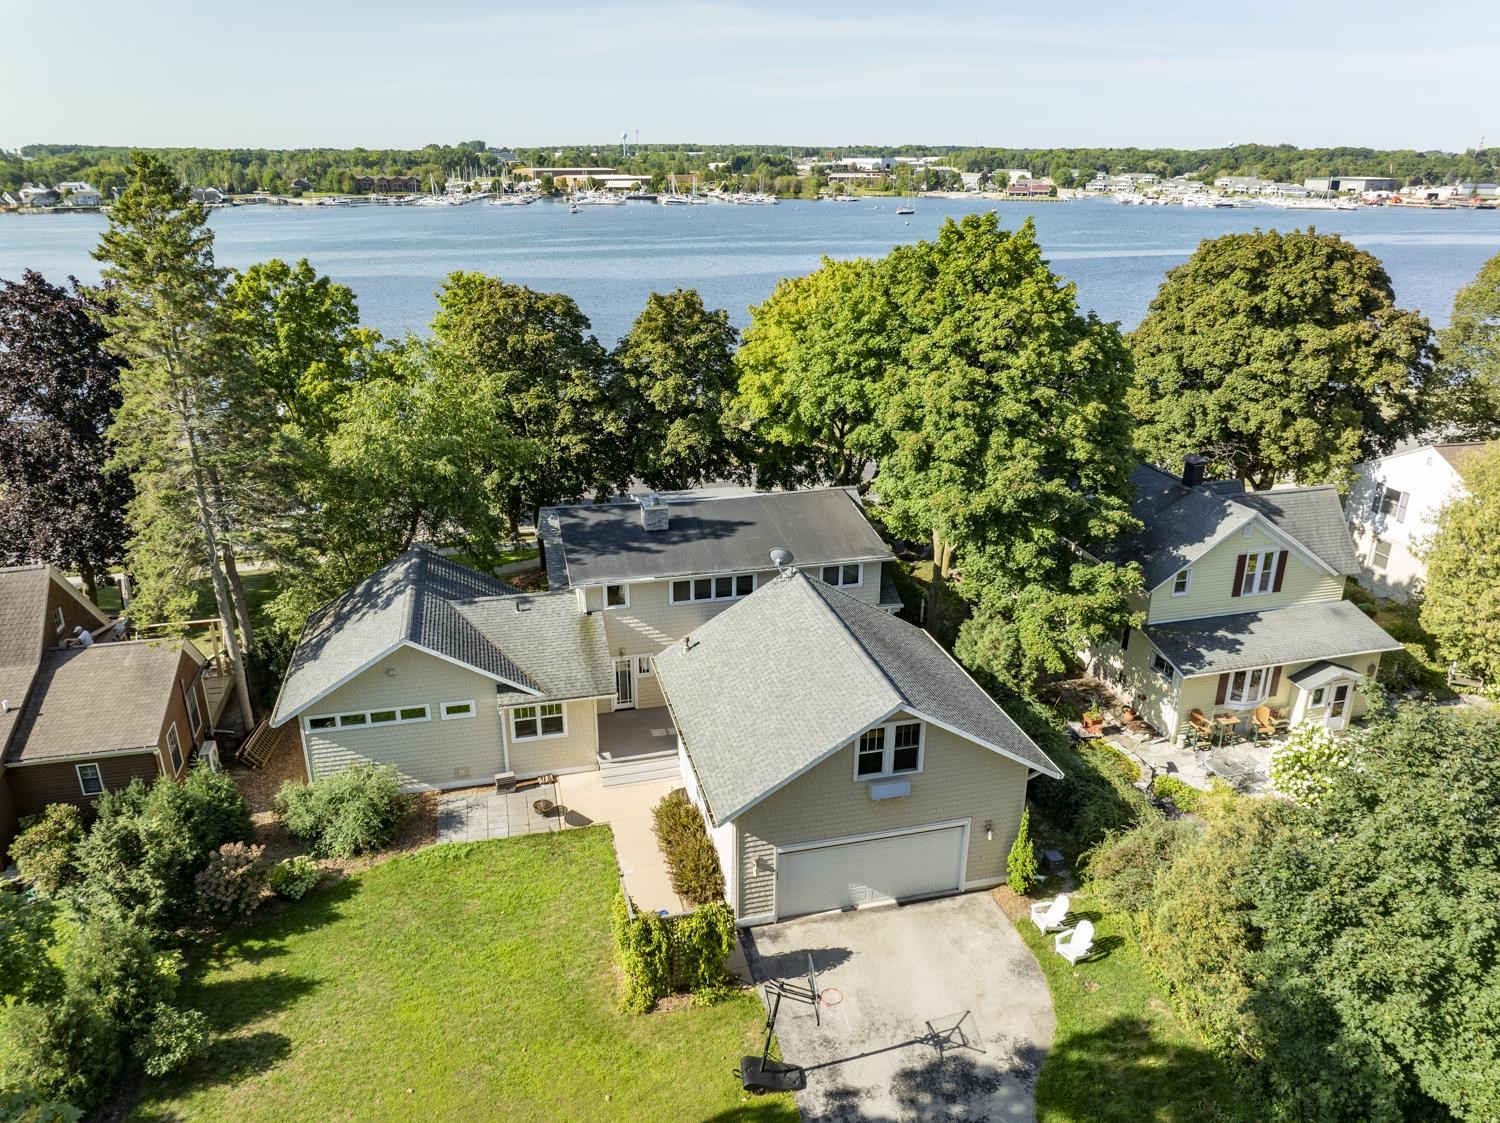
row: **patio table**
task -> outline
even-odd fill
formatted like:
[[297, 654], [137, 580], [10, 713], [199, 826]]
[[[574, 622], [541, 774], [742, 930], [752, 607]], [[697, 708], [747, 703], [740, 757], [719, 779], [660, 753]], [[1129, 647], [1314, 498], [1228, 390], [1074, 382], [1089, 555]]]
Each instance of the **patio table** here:
[[1221, 746], [1228, 742], [1233, 737], [1237, 739], [1238, 734], [1239, 718], [1237, 714], [1219, 713], [1214, 715], [1215, 729], [1215, 743]]

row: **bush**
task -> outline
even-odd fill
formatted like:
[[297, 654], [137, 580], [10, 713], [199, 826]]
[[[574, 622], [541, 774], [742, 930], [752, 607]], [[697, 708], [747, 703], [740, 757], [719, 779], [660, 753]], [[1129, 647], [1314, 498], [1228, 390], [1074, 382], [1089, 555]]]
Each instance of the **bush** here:
[[56, 898], [78, 879], [77, 850], [85, 835], [82, 814], [77, 806], [70, 804], [51, 804], [40, 815], [25, 821], [25, 828], [10, 844], [10, 855], [23, 878], [42, 896]]
[[1204, 793], [1174, 776], [1165, 775], [1154, 776], [1151, 787], [1152, 793], [1159, 799], [1170, 800], [1179, 811], [1186, 813], [1196, 813], [1203, 805]]
[[688, 990], [710, 1001], [716, 1000], [725, 992], [729, 979], [725, 963], [735, 944], [735, 928], [732, 910], [723, 900], [716, 900], [705, 904], [670, 923], [670, 936], [674, 953], [675, 980]]
[[300, 900], [320, 880], [322, 871], [314, 860], [302, 855], [296, 855], [279, 863], [272, 868], [269, 878], [269, 888], [279, 896], [292, 900]]
[[266, 873], [260, 862], [265, 846], [234, 842], [226, 844], [211, 854], [208, 863], [196, 878], [201, 913], [211, 921], [230, 922], [247, 916], [258, 905], [266, 880]]
[[688, 799], [684, 789], [676, 789], [663, 797], [653, 810], [653, 828], [665, 858], [673, 890], [692, 905], [699, 906], [722, 900], [725, 892], [725, 883], [717, 853], [708, 834], [702, 814]]
[[1128, 783], [1134, 785], [1141, 780], [1143, 774], [1139, 763], [1117, 747], [1105, 741], [1099, 741], [1088, 746], [1086, 751], [1096, 755], [1101, 765], [1113, 768]]
[[207, 1052], [209, 1025], [207, 1017], [200, 1011], [192, 1009], [181, 1009], [161, 1003], [154, 1010], [149, 1028], [137, 1047], [136, 1052], [146, 1073], [154, 1078], [167, 1075]]
[[1109, 832], [1126, 830], [1159, 814], [1148, 798], [1129, 781], [1122, 762], [1131, 763], [1116, 750], [1096, 742], [1088, 742], [1075, 747], [1065, 744], [1048, 744], [1047, 751], [1065, 774], [1061, 781], [1041, 776], [1030, 785], [1031, 800], [1048, 820], [1073, 834], [1081, 850], [1099, 843]]
[[47, 1098], [32, 1088], [0, 1088], [0, 1119], [8, 1123], [78, 1123], [83, 1114], [70, 1104]]
[[1271, 781], [1279, 792], [1310, 805], [1316, 805], [1332, 784], [1337, 775], [1353, 767], [1355, 761], [1354, 742], [1348, 738], [1338, 738], [1320, 726], [1305, 724], [1293, 729], [1287, 739], [1272, 755], [1269, 772]]
[[658, 1000], [671, 991], [671, 941], [665, 920], [653, 913], [645, 913], [635, 910], [622, 891], [615, 898], [612, 908], [612, 925], [617, 954], [625, 979], [622, 1008], [631, 1013], [648, 1013]]
[[1027, 894], [1037, 879], [1038, 866], [1034, 844], [1030, 834], [1029, 809], [1025, 807], [1016, 837], [1008, 855], [1007, 864], [1008, 875], [1007, 884], [1012, 891], [1018, 894]]
[[69, 992], [59, 1002], [40, 1005], [25, 1003], [11, 1007], [3, 1021], [4, 1037], [0, 1058], [6, 1082], [28, 1087], [45, 1096], [85, 1108], [96, 1106], [107, 1096], [122, 1066], [118, 1033], [81, 994]]
[[108, 1025], [129, 1040], [136, 1040], [148, 1029], [156, 1006], [173, 1001], [178, 987], [178, 957], [172, 953], [160, 953], [153, 945], [147, 928], [120, 915], [102, 914], [89, 917], [77, 930], [68, 949], [65, 965], [66, 992], [88, 1003]]
[[1131, 830], [1111, 833], [1086, 856], [1085, 867], [1089, 892], [1114, 909], [1133, 915], [1149, 908], [1153, 901], [1153, 887], [1160, 872], [1170, 864], [1181, 850], [1196, 834], [1195, 828], [1185, 821], [1156, 818], [1146, 821]]
[[394, 836], [405, 813], [398, 774], [393, 766], [360, 765], [319, 779], [307, 785], [286, 781], [275, 798], [274, 806], [286, 829], [318, 857], [348, 858], [385, 847]]
[[214, 771], [204, 761], [198, 760], [179, 786], [192, 802], [191, 821], [205, 854], [229, 842], [251, 842], [254, 836], [250, 809], [232, 778], [227, 772]]
[[48, 953], [57, 939], [53, 923], [57, 907], [44, 898], [31, 898], [16, 891], [0, 887], [0, 1010], [11, 999], [34, 1001], [47, 997], [59, 988], [59, 974]]

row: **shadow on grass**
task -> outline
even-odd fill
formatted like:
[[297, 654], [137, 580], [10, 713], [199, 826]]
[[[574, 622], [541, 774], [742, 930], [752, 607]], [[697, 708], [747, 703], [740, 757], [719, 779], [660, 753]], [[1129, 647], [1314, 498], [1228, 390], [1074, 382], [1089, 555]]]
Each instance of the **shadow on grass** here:
[[[291, 1041], [280, 1033], [260, 1032], [216, 1040], [205, 1054], [180, 1073], [168, 1078], [153, 1090], [177, 1097], [198, 1088], [232, 1084], [266, 1071], [289, 1056], [291, 1052]], [[183, 1117], [174, 1112], [159, 1111], [147, 1106], [138, 1108], [128, 1117], [135, 1123], [176, 1123]]]
[[195, 978], [210, 970], [223, 968], [238, 962], [257, 963], [287, 954], [284, 943], [287, 938], [325, 927], [343, 916], [343, 905], [361, 890], [358, 879], [346, 878], [330, 883], [326, 880], [300, 901], [277, 901], [263, 906], [267, 913], [244, 927], [227, 933], [215, 946], [194, 958]]

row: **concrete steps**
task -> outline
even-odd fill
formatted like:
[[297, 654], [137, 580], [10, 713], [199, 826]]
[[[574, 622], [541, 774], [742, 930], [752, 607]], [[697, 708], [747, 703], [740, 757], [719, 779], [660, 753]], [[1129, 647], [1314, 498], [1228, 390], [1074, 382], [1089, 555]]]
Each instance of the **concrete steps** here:
[[680, 779], [678, 752], [674, 749], [649, 753], [637, 753], [613, 758], [607, 753], [598, 754], [602, 785], [608, 787], [662, 780]]

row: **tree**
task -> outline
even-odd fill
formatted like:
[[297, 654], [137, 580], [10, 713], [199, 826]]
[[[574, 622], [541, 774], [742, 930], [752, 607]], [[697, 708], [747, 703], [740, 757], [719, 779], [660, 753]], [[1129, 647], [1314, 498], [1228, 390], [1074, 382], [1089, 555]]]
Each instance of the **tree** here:
[[1426, 585], [1420, 611], [1421, 626], [1434, 638], [1440, 657], [1493, 682], [1500, 681], [1500, 558], [1495, 547], [1500, 538], [1500, 445], [1491, 445], [1464, 458], [1459, 467], [1467, 493], [1449, 501], [1439, 513], [1431, 542], [1426, 552]]
[[1430, 421], [1433, 347], [1428, 322], [1419, 314], [1397, 308], [1389, 278], [1378, 260], [1343, 239], [1309, 231], [1236, 233], [1203, 242], [1187, 263], [1172, 270], [1129, 340], [1138, 376], [1127, 400], [1138, 421], [1136, 442], [1144, 456], [1157, 463], [1178, 463], [1186, 453], [1203, 453], [1216, 471], [1241, 478], [1260, 490], [1288, 477], [1302, 483], [1342, 481], [1354, 463], [1389, 451], [1397, 442], [1422, 431]]
[[884, 453], [889, 440], [875, 418], [888, 367], [896, 361], [905, 335], [895, 305], [884, 287], [881, 263], [866, 260], [844, 261], [825, 260], [811, 275], [781, 281], [766, 302], [751, 309], [752, 322], [735, 357], [740, 379], [733, 412], [754, 446], [757, 481], [763, 486], [856, 485], [862, 482], [866, 466]]
[[1028, 689], [1038, 671], [1062, 669], [1075, 652], [1129, 622], [1128, 595], [1140, 584], [1138, 571], [1092, 560], [1085, 552], [1130, 527], [1127, 493], [1131, 461], [1129, 418], [1118, 408], [1129, 380], [1129, 357], [1115, 327], [1077, 312], [1074, 286], [1062, 284], [1046, 267], [1030, 220], [1014, 233], [1003, 231], [994, 212], [945, 223], [936, 241], [896, 249], [888, 261], [886, 280], [910, 333], [884, 385], [878, 418], [889, 442], [877, 480], [883, 515], [896, 533], [909, 538], [932, 536], [935, 591], [959, 555], [964, 569], [959, 591], [976, 609], [960, 640], [960, 655], [1015, 689]]
[[630, 458], [631, 470], [653, 488], [684, 489], [727, 476], [739, 469], [738, 442], [726, 427], [726, 414], [737, 384], [733, 358], [738, 335], [724, 310], [707, 311], [697, 291], [679, 289], [669, 294], [652, 293], [628, 334], [621, 339], [613, 355], [618, 372], [614, 385], [616, 401], [634, 451]]
[[10, 1000], [28, 1001], [43, 997], [55, 990], [60, 980], [57, 970], [49, 957], [49, 951], [56, 942], [57, 934], [53, 923], [57, 907], [45, 899], [29, 900], [20, 893], [6, 890], [0, 892], [0, 1007]]
[[107, 466], [113, 452], [106, 431], [119, 402], [119, 360], [106, 349], [106, 334], [92, 314], [105, 308], [70, 279], [71, 290], [49, 284], [41, 274], [27, 269], [19, 282], [0, 281], [0, 555], [5, 566], [39, 559], [81, 573], [88, 595], [97, 601], [99, 576], [123, 557], [126, 533], [124, 511], [132, 493], [127, 471]]
[[254, 451], [221, 439], [227, 369], [239, 363], [218, 304], [225, 272], [214, 264], [212, 241], [204, 210], [162, 162], [143, 153], [134, 159], [131, 183], [110, 210], [109, 224], [95, 253], [112, 302], [99, 316], [110, 335], [109, 347], [126, 362], [121, 375], [121, 404], [109, 432], [116, 447], [115, 462], [131, 468], [137, 492], [128, 512], [135, 536], [130, 550], [147, 599], [164, 597], [163, 583], [190, 564], [207, 565], [243, 720], [249, 729], [255, 724], [237, 621], [248, 621], [248, 611], [237, 611], [225, 571], [221, 527], [227, 500], [224, 489], [236, 481], [234, 468]]
[[1446, 419], [1458, 435], [1470, 439], [1488, 440], [1500, 435], [1500, 254], [1484, 263], [1475, 279], [1456, 294], [1449, 326], [1439, 333], [1440, 364], [1438, 372], [1450, 401]]

